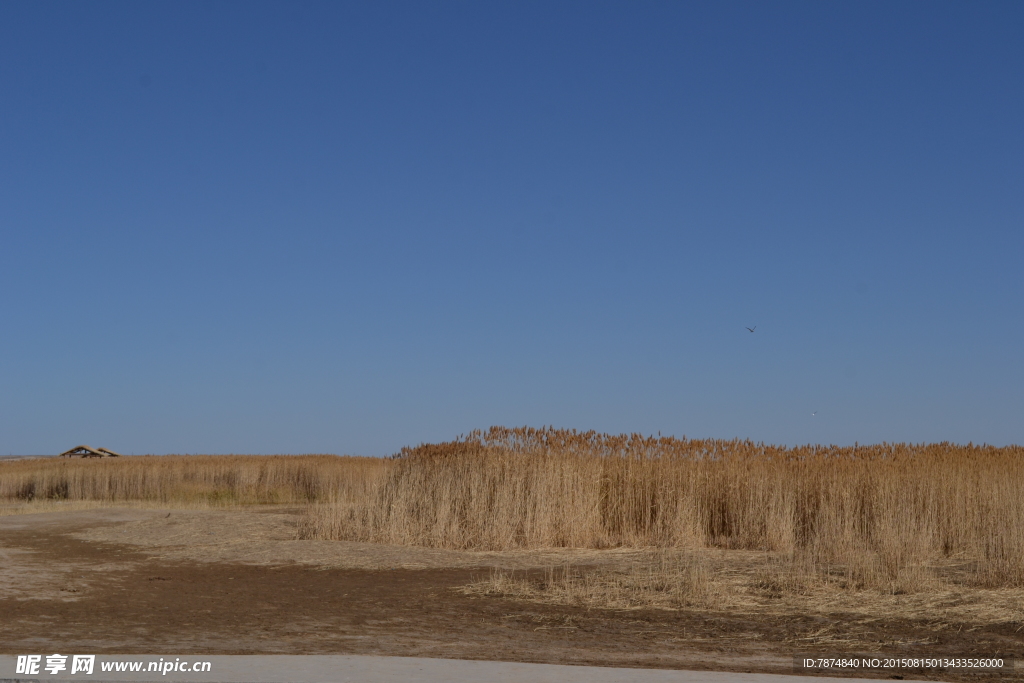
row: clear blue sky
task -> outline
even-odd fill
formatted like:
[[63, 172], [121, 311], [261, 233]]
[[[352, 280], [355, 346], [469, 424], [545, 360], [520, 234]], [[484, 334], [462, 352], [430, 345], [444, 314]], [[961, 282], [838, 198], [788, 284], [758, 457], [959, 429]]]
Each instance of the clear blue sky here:
[[2, 3], [0, 14], [0, 453], [53, 453], [82, 442], [126, 452], [330, 452], [378, 455], [497, 423], [801, 443], [905, 441], [1024, 443], [1024, 3], [1001, 3], [596, 3], [522, 3]]

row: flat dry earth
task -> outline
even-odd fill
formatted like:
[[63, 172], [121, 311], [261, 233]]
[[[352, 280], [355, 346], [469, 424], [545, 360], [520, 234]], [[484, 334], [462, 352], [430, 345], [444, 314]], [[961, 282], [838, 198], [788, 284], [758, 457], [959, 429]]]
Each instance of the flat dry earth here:
[[[466, 552], [331, 541], [294, 540], [300, 509], [252, 509], [83, 508], [27, 514], [0, 514], [0, 653], [55, 652], [181, 654], [369, 654], [618, 666], [791, 673], [794, 653], [1000, 656], [1024, 659], [1023, 591], [946, 591], [926, 595], [882, 596], [841, 591], [818, 595], [722, 599], [711, 607], [674, 610], [646, 609], [612, 610], [529, 602], [464, 591], [464, 587], [484, 579], [492, 567], [530, 570], [568, 562], [591, 566], [626, 564], [635, 554], [628, 551], [561, 550], [517, 552]], [[754, 556], [731, 550], [728, 563], [715, 565], [719, 585], [737, 582]], [[951, 680], [1024, 679], [1020, 665], [1012, 674], [902, 673], [908, 678]]]

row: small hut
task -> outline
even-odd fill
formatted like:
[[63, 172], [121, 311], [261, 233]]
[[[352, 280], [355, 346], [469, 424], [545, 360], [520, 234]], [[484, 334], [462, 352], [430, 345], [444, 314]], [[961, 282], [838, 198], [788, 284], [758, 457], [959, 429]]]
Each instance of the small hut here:
[[85, 445], [80, 445], [60, 454], [60, 457], [72, 457], [76, 456], [85, 458], [88, 457], [119, 457], [120, 454], [105, 448], [95, 448]]

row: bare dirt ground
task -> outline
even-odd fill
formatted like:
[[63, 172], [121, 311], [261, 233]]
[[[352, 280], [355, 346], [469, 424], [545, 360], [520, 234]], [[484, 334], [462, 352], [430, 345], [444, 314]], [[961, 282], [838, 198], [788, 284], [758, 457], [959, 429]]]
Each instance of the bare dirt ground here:
[[[578, 565], [628, 562], [631, 552], [563, 550], [503, 553], [462, 552], [329, 541], [295, 541], [299, 510], [172, 510], [116, 508], [75, 510], [0, 516], [0, 652], [77, 651], [100, 653], [243, 654], [374, 654], [643, 667], [791, 673], [794, 653], [844, 654], [866, 652], [903, 656], [940, 655], [1024, 657], [1024, 624], [972, 614], [970, 600], [960, 597], [945, 613], [928, 615], [923, 606], [905, 613], [913, 616], [883, 618], [855, 609], [857, 597], [809, 610], [778, 600], [770, 606], [610, 610], [520, 601], [466, 592], [465, 586], [480, 581], [492, 566], [526, 570], [571, 562]], [[911, 678], [966, 679], [1022, 678], [1020, 670], [996, 674], [905, 674]]]

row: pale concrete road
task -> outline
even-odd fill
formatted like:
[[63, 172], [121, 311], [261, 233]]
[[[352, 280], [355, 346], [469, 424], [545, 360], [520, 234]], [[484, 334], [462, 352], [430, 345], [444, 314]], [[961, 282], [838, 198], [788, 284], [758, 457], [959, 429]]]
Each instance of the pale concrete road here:
[[[236, 656], [100, 655], [95, 658], [93, 674], [79, 673], [70, 676], [72, 657], [68, 655], [65, 670], [52, 674], [45, 670], [50, 653], [41, 653], [38, 667], [33, 673], [31, 663], [20, 668], [30, 670], [18, 673], [18, 656], [0, 655], [0, 683], [80, 681], [107, 682], [141, 682], [162, 681], [167, 683], [190, 681], [200, 683], [836, 683], [836, 679], [809, 676], [594, 667], [505, 662], [471, 661], [406, 657], [321, 655], [295, 656]], [[165, 673], [147, 670], [150, 662], [157, 663], [156, 669], [171, 668], [174, 661], [181, 668], [194, 666], [196, 662], [210, 662], [209, 671], [185, 672], [170, 670]], [[141, 662], [141, 673], [104, 671], [104, 664]], [[873, 679], [842, 678], [848, 683]]]

